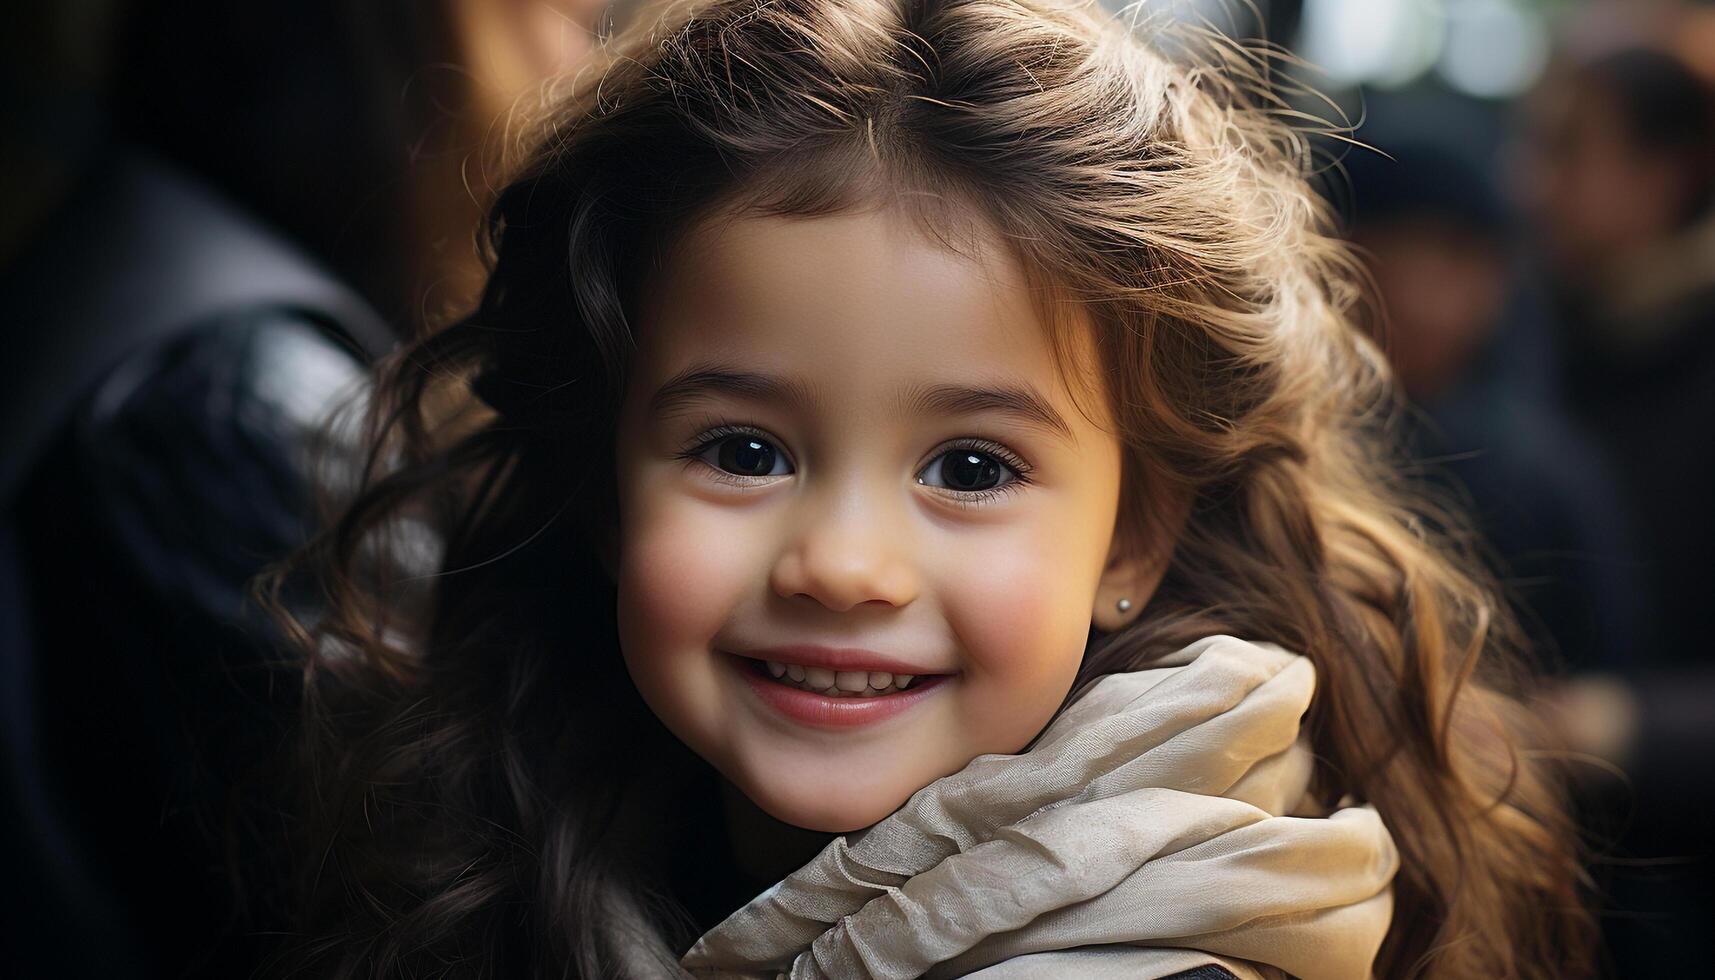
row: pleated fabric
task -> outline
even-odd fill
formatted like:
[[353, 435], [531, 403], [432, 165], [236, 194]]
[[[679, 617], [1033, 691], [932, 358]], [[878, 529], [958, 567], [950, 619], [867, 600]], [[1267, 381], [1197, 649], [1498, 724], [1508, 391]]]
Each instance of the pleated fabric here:
[[1374, 807], [1346, 802], [1331, 813], [1319, 812], [1307, 794], [1313, 757], [1299, 726], [1316, 684], [1311, 661], [1275, 646], [1218, 635], [1198, 641], [1142, 670], [1105, 677], [1055, 720], [1027, 753], [986, 755], [915, 793], [899, 810], [870, 828], [835, 839], [814, 859], [705, 933], [682, 960], [691, 973], [709, 978], [861, 978], [1079, 976], [1078, 961], [1095, 973], [1157, 978], [1204, 963], [1221, 963], [1243, 976], [1295, 976], [1311, 980], [1367, 978], [1390, 921], [1398, 851]]

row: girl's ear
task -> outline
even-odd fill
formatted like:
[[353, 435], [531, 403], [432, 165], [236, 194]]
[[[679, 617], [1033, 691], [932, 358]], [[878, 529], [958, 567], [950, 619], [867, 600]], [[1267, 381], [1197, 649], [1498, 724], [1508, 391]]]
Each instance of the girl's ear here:
[[1113, 632], [1123, 628], [1137, 619], [1164, 576], [1189, 513], [1189, 500], [1174, 502], [1159, 509], [1147, 532], [1143, 535], [1127, 534], [1124, 528], [1117, 528], [1103, 572], [1099, 580], [1092, 612], [1092, 625], [1104, 632]]

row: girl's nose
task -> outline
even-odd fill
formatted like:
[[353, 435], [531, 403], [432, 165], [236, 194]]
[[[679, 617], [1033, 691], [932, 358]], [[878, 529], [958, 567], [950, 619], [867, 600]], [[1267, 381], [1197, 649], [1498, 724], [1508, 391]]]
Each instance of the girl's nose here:
[[770, 585], [782, 598], [809, 597], [831, 610], [843, 612], [873, 600], [900, 608], [914, 600], [920, 590], [920, 575], [909, 557], [906, 530], [883, 520], [848, 497], [821, 511], [807, 515], [806, 521], [782, 550], [771, 571]]

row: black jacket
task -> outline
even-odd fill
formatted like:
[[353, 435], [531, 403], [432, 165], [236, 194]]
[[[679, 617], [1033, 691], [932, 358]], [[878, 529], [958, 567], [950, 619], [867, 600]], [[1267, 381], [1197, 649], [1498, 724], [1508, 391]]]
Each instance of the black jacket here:
[[387, 334], [362, 302], [264, 229], [159, 163], [125, 152], [61, 210], [33, 249], [0, 276], [0, 297], [12, 314], [12, 354], [0, 392], [7, 449], [0, 477], [0, 603], [8, 613], [0, 637], [0, 748], [4, 748], [4, 918], [9, 977], [245, 976], [254, 966], [262, 918], [244, 904], [244, 880], [269, 853], [244, 842], [266, 838], [271, 810], [246, 794], [247, 779], [276, 749], [293, 686], [276, 672], [267, 623], [244, 600], [249, 579], [305, 539], [309, 514], [303, 450], [328, 406], [359, 382], [365, 353], [386, 347]]

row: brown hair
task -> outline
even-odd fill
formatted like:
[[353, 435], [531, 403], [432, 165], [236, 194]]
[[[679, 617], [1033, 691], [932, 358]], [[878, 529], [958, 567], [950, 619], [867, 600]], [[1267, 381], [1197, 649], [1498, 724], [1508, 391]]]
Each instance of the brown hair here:
[[[460, 974], [624, 975], [675, 970], [687, 923], [627, 868], [621, 847], [638, 740], [656, 737], [617, 657], [611, 589], [592, 542], [612, 514], [611, 437], [633, 331], [635, 299], [671, 238], [718, 204], [792, 214], [830, 213], [884, 189], [970, 206], [1047, 282], [1091, 314], [1128, 463], [1121, 521], [1144, 538], [1167, 485], [1193, 501], [1163, 584], [1135, 624], [1092, 645], [1075, 688], [1216, 632], [1276, 642], [1313, 658], [1321, 682], [1305, 723], [1320, 759], [1313, 789], [1329, 805], [1347, 795], [1375, 804], [1402, 851], [1393, 923], [1376, 964], [1380, 976], [1573, 976], [1588, 971], [1592, 933], [1571, 829], [1551, 771], [1530, 752], [1511, 625], [1490, 584], [1456, 545], [1454, 518], [1406, 495], [1384, 445], [1393, 394], [1383, 358], [1349, 317], [1361, 279], [1305, 179], [1306, 145], [1261, 81], [1264, 64], [1238, 47], [1157, 25], [1128, 29], [1092, 5], [1048, 0], [717, 0], [673, 5], [618, 42], [555, 103], [541, 144], [492, 214], [493, 275], [477, 312], [386, 362], [370, 405], [361, 486], [299, 566], [323, 587], [299, 634], [308, 657], [303, 771], [312, 790], [304, 846], [305, 955], [348, 975], [436, 969]], [[422, 525], [440, 541], [432, 592], [414, 600], [396, 559]]]

